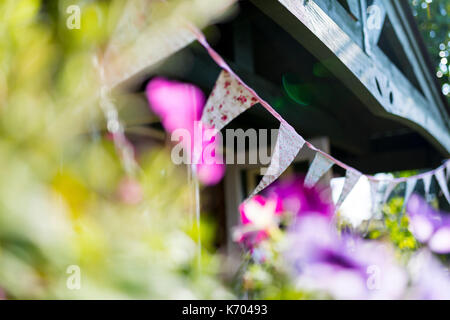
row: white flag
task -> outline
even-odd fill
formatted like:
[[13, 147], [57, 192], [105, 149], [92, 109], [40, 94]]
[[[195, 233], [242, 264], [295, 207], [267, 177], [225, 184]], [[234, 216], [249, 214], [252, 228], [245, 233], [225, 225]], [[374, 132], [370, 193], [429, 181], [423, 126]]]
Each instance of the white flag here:
[[428, 201], [430, 189], [432, 179], [433, 175], [431, 174], [427, 174], [422, 178], [424, 185], [425, 199]]
[[203, 28], [224, 14], [227, 8], [233, 4], [236, 0], [209, 1], [211, 0], [172, 1], [150, 0], [127, 1], [121, 12], [121, 17], [107, 47], [102, 64], [104, 68], [104, 79], [110, 88], [161, 62], [171, 55], [187, 46], [196, 39], [196, 35], [188, 25], [194, 25], [199, 28]]
[[[137, 74], [147, 68], [161, 62], [171, 55], [185, 47], [195, 40], [195, 35], [182, 22], [175, 19], [163, 19], [157, 23], [153, 23], [150, 18], [150, 23], [143, 22], [143, 26], [137, 23], [129, 24], [122, 33], [117, 33], [117, 39], [113, 38], [104, 58], [103, 64], [106, 84], [110, 87], [113, 87]], [[151, 16], [146, 15], [141, 12], [140, 16]], [[135, 21], [142, 20], [135, 17]]]
[[319, 152], [317, 152], [313, 161], [309, 169], [304, 182], [305, 186], [310, 188], [314, 186], [327, 171], [330, 170], [334, 163], [333, 161], [329, 159], [324, 156]]
[[445, 165], [446, 167], [446, 177], [448, 181], [450, 178], [450, 160], [447, 160]]
[[441, 189], [448, 202], [450, 203], [450, 196], [448, 188], [446, 179], [444, 173], [444, 169], [442, 168], [436, 172], [435, 175]]
[[265, 174], [251, 196], [253, 196], [260, 192], [277, 179], [289, 166], [294, 160], [305, 143], [305, 141], [290, 125], [281, 123], [279, 131], [278, 137], [270, 165]]
[[346, 173], [345, 181], [339, 198], [336, 204], [336, 210], [340, 209], [339, 208], [345, 200], [350, 192], [351, 192], [356, 184], [359, 180], [362, 175], [361, 173], [353, 169], [349, 169]]
[[411, 178], [406, 181], [406, 188], [405, 193], [403, 206], [402, 211], [406, 206], [413, 191], [414, 191], [417, 181], [417, 179], [415, 178]]
[[369, 179], [370, 188], [371, 198], [371, 208], [372, 216], [377, 213], [378, 207], [378, 191], [380, 183], [379, 181], [373, 181]]
[[390, 195], [394, 189], [395, 189], [398, 184], [398, 182], [392, 181], [390, 181], [387, 186], [385, 192], [383, 200], [383, 203], [386, 203], [389, 198]]
[[235, 118], [249, 108], [258, 102], [258, 101], [249, 90], [245, 87], [233, 76], [227, 71], [223, 70], [220, 74], [218, 79], [210, 95], [203, 111], [202, 122], [211, 127], [219, 131]]

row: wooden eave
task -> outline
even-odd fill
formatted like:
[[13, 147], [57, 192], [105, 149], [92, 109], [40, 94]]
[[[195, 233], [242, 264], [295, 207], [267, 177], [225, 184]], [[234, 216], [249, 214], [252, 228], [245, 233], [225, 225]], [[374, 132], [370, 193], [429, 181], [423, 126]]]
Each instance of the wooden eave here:
[[[363, 19], [356, 20], [335, 0], [250, 0], [253, 4], [278, 24], [303, 46], [326, 65], [374, 114], [401, 122], [422, 134], [446, 156], [450, 155], [450, 124], [447, 107], [429, 67], [429, 62], [416, 30], [412, 25], [409, 10], [403, 0], [380, 0], [390, 20], [395, 27], [396, 34], [404, 49], [422, 91], [418, 90], [376, 44], [372, 45]], [[358, 13], [357, 6], [365, 7], [365, 0], [357, 1], [353, 0], [349, 2], [354, 15]], [[362, 10], [358, 18], [362, 16]]]

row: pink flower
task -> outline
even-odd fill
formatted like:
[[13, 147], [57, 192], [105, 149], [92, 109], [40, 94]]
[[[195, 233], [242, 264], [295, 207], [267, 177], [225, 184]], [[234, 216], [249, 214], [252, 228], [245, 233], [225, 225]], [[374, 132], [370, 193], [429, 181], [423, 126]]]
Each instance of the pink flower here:
[[197, 167], [197, 175], [199, 179], [203, 184], [208, 185], [214, 185], [220, 182], [222, 179], [225, 173], [225, 165], [216, 163], [212, 163], [214, 164], [198, 164]]
[[197, 87], [190, 84], [167, 80], [163, 78], [155, 78], [148, 83], [146, 90], [147, 98], [150, 104], [151, 109], [159, 116], [164, 127], [167, 132], [171, 133], [175, 130], [181, 128], [186, 129], [193, 135], [194, 122], [200, 120], [205, 102], [205, 98], [203, 92]]
[[304, 177], [298, 176], [284, 180], [275, 182], [267, 191], [267, 194], [274, 195], [282, 200], [284, 209], [289, 212], [297, 216], [303, 216], [312, 214], [315, 215], [320, 215], [331, 219], [334, 213], [334, 207], [330, 198], [325, 196], [325, 190], [321, 187], [317, 186], [313, 188], [304, 187]]
[[124, 203], [129, 204], [137, 204], [142, 200], [143, 196], [142, 188], [138, 182], [134, 180], [129, 178], [124, 178], [120, 183], [118, 189], [118, 196], [120, 200]]
[[268, 238], [272, 230], [277, 229], [279, 223], [280, 217], [283, 212], [281, 202], [278, 198], [274, 197], [267, 199], [258, 195], [240, 205], [241, 220], [242, 226], [236, 229], [235, 237], [237, 241], [252, 249], [262, 241]]
[[[151, 108], [161, 119], [162, 124], [167, 132], [172, 133], [178, 129], [186, 129], [190, 136], [190, 141], [183, 141], [184, 148], [188, 150], [191, 155], [195, 153], [198, 143], [201, 148], [200, 152], [201, 156], [198, 160], [196, 169], [199, 180], [206, 185], [213, 185], [218, 183], [223, 178], [225, 171], [225, 167], [221, 161], [206, 161], [204, 151], [208, 146], [216, 151], [217, 143], [213, 138], [206, 141], [203, 140], [204, 132], [209, 128], [202, 126], [197, 136], [195, 133], [195, 128], [196, 122], [200, 121], [205, 103], [205, 98], [203, 92], [197, 87], [191, 84], [176, 82], [161, 78], [155, 78], [148, 83], [146, 90], [147, 97]], [[197, 141], [201, 138], [201, 142]], [[218, 159], [220, 155], [216, 155]]]
[[241, 216], [241, 221], [243, 225], [251, 224], [256, 225], [263, 228], [268, 227], [274, 222], [277, 216], [281, 215], [282, 211], [282, 207], [281, 202], [279, 198], [273, 197], [269, 199], [264, 198], [263, 196], [257, 195], [248, 201], [241, 204], [239, 209]]

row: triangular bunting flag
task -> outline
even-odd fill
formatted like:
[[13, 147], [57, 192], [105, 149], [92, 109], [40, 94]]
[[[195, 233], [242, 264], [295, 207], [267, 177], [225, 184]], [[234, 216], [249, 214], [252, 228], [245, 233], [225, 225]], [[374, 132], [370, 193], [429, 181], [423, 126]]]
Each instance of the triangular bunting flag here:
[[320, 179], [334, 164], [334, 162], [324, 156], [319, 152], [317, 152], [313, 161], [309, 169], [304, 182], [305, 186], [310, 188], [314, 186]]
[[372, 216], [377, 213], [378, 207], [378, 190], [380, 182], [378, 181], [369, 180], [371, 197], [371, 208]]
[[[136, 28], [139, 26], [134, 24], [125, 29], [127, 32], [117, 35], [121, 38], [114, 41], [109, 47], [104, 59], [103, 65], [105, 69], [105, 80], [109, 87], [113, 87], [122, 82], [130, 78], [147, 68], [161, 62], [169, 56], [185, 47], [195, 40], [195, 35], [179, 21], [175, 21], [164, 19], [158, 24], [151, 23], [147, 26], [144, 26], [142, 31]], [[135, 41], [129, 41], [131, 37]]]
[[427, 174], [422, 178], [424, 185], [424, 192], [425, 198], [428, 202], [429, 198], [429, 195], [431, 183], [433, 175], [431, 174]]
[[442, 168], [436, 172], [435, 175], [441, 189], [448, 202], [450, 203], [450, 196], [447, 184], [447, 182], [444, 175], [444, 169]]
[[[196, 39], [196, 35], [190, 26], [194, 24], [200, 29], [208, 25], [222, 15], [236, 0], [227, 0], [217, 1], [203, 0], [189, 1], [189, 10], [185, 10], [186, 1], [136, 0], [126, 2], [121, 10], [121, 17], [107, 47], [102, 64], [104, 68], [106, 85], [111, 88], [142, 71], [162, 61], [188, 45]], [[204, 10], [205, 6], [209, 10]]]
[[406, 206], [408, 202], [410, 197], [413, 192], [417, 182], [417, 179], [413, 178], [411, 178], [406, 181], [406, 186], [404, 200], [402, 211]]
[[234, 77], [227, 71], [223, 70], [219, 76], [207, 102], [203, 111], [202, 122], [209, 126], [210, 126], [219, 131], [240, 114], [258, 102], [258, 100], [251, 94], [249, 90], [245, 87]]
[[279, 130], [278, 137], [270, 165], [265, 174], [251, 196], [253, 196], [260, 192], [277, 179], [289, 166], [293, 161], [305, 143], [305, 140], [299, 135], [296, 132], [292, 127], [287, 124], [282, 123]]
[[336, 211], [338, 210], [354, 187], [359, 180], [362, 175], [361, 173], [353, 169], [348, 169], [346, 173], [345, 181], [339, 198], [336, 204]]
[[149, 12], [154, 4], [152, 1], [140, 0], [126, 2], [121, 10], [122, 14], [116, 28], [112, 33], [107, 48], [106, 53], [107, 57], [113, 51], [118, 51], [133, 44], [137, 37], [143, 32], [144, 28], [150, 24], [153, 15], [145, 15], [144, 12]]
[[445, 165], [446, 167], [446, 177], [448, 181], [450, 178], [450, 160], [447, 160]]
[[396, 187], [398, 184], [398, 182], [392, 181], [390, 181], [387, 186], [385, 191], [383, 199], [383, 203], [386, 203], [389, 198], [389, 197], [392, 192]]

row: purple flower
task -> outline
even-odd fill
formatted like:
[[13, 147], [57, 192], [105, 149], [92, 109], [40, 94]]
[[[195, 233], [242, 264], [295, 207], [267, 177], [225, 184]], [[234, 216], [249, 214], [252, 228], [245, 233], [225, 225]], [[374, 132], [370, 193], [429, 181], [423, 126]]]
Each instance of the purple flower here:
[[334, 227], [326, 217], [315, 215], [311, 215], [300, 218], [297, 222], [288, 232], [288, 245], [286, 249], [285, 256], [292, 266], [299, 289], [325, 293], [337, 299], [398, 299], [403, 295], [407, 282], [407, 275], [397, 264], [392, 250], [386, 246], [349, 236], [339, 236]]
[[414, 256], [409, 263], [408, 268], [411, 275], [412, 286], [408, 298], [418, 300], [450, 300], [450, 278], [448, 272], [430, 251], [423, 249]]
[[283, 209], [292, 213], [297, 216], [312, 214], [316, 214], [330, 218], [334, 215], [334, 206], [330, 198], [326, 196], [326, 189], [320, 187], [308, 188], [304, 186], [304, 178], [299, 176], [277, 182], [271, 187], [267, 191], [269, 195], [273, 194], [282, 199]]
[[410, 230], [418, 241], [424, 244], [427, 244], [432, 251], [439, 254], [446, 254], [450, 253], [450, 217], [436, 211], [430, 206], [419, 196], [414, 194], [411, 197], [407, 205], [407, 211], [410, 222], [409, 224]]

